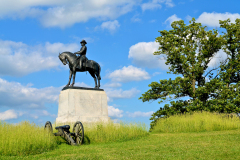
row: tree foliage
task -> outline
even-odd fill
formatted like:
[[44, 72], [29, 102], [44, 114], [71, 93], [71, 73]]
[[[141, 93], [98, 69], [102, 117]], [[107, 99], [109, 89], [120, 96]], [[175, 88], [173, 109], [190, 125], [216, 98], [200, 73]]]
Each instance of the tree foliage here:
[[[166, 104], [152, 115], [151, 120], [153, 120], [151, 124], [151, 128], [153, 127], [156, 121], [163, 117], [167, 117], [171, 115], [181, 113], [193, 111], [215, 111], [223, 113], [240, 112], [240, 107], [239, 106], [240, 102], [238, 97], [239, 89], [239, 78], [240, 64], [239, 66], [240, 40], [239, 32], [240, 26], [240, 21], [238, 18], [235, 23], [230, 23], [229, 19], [225, 21], [220, 21], [220, 27], [225, 28], [227, 32], [223, 35], [219, 35], [217, 30], [206, 31], [206, 26], [202, 27], [201, 23], [196, 23], [194, 17], [189, 23], [189, 25], [186, 25], [183, 20], [178, 21], [174, 21], [171, 25], [173, 29], [168, 31], [164, 30], [160, 31], [160, 36], [155, 39], [159, 44], [159, 50], [153, 54], [156, 55], [160, 55], [162, 54], [167, 56], [166, 64], [170, 65], [168, 73], [181, 74], [182, 76], [174, 79], [164, 80], [160, 80], [160, 82], [152, 82], [148, 87], [152, 87], [140, 97], [143, 102], [160, 99], [159, 103], [161, 103], [168, 98], [178, 99], [188, 96], [192, 99], [192, 103], [183, 100], [171, 101], [171, 106]], [[208, 66], [211, 60], [220, 49], [227, 53], [228, 57], [220, 66], [207, 72]], [[213, 71], [219, 69], [220, 67], [219, 73], [215, 77]], [[238, 83], [234, 85], [228, 86], [232, 83]], [[208, 83], [206, 80], [208, 78]]]
[[220, 27], [225, 29], [226, 31], [227, 32], [223, 32], [223, 39], [222, 50], [226, 53], [228, 57], [225, 61], [229, 63], [220, 65], [221, 70], [219, 73], [219, 81], [221, 84], [217, 90], [215, 96], [213, 96], [214, 99], [210, 101], [213, 109], [214, 110], [221, 112], [225, 112], [230, 113], [232, 112], [239, 113], [240, 105], [239, 84], [240, 86], [239, 80], [240, 82], [240, 26], [240, 19], [236, 19], [234, 23], [230, 23], [230, 19], [226, 19], [228, 20], [222, 21], [220, 19]]

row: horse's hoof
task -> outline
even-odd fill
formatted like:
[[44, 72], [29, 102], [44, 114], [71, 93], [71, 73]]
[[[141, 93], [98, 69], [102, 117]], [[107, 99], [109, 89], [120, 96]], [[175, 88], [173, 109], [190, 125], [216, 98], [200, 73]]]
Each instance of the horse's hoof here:
[[73, 87], [74, 85], [75, 84], [71, 84], [70, 87]]
[[65, 87], [69, 87], [68, 83]]

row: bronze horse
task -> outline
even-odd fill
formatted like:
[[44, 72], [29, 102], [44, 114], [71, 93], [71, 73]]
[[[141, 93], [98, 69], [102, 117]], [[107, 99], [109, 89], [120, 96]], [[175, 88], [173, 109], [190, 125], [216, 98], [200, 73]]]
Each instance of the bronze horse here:
[[[79, 63], [78, 65], [75, 71], [75, 72], [73, 72], [73, 68], [74, 64], [78, 63], [79, 62], [78, 58], [79, 57], [74, 54], [70, 52], [63, 52], [60, 54], [59, 52], [59, 58], [64, 65], [68, 64], [70, 69], [70, 72], [68, 84], [64, 87], [68, 87], [70, 85], [72, 88], [75, 82], [75, 78], [76, 72], [80, 72], [88, 71], [93, 78], [94, 78], [95, 84], [95, 88], [99, 89], [100, 85], [101, 76], [100, 75], [101, 69], [100, 65], [96, 62], [92, 60], [87, 60], [87, 61], [83, 63], [83, 66], [81, 70], [79, 67]], [[73, 80], [71, 86], [70, 84], [72, 76], [73, 73]], [[98, 83], [97, 85], [97, 80], [95, 79], [98, 79]]]

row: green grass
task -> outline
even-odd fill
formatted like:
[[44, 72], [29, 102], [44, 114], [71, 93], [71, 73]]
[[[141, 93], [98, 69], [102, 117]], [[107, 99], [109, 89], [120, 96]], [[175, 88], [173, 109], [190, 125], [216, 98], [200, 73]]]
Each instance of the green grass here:
[[61, 144], [57, 149], [47, 152], [41, 154], [25, 156], [0, 156], [0, 160], [13, 160], [17, 159], [32, 160], [40, 159], [41, 160], [51, 160], [60, 159], [64, 160], [89, 159], [123, 160], [127, 159], [134, 160], [143, 160], [174, 159], [191, 160], [196, 159], [217, 160], [224, 159], [229, 160], [234, 159], [232, 160], [240, 159], [240, 130], [231, 130], [227, 131], [218, 131], [191, 133], [173, 133], [149, 134], [148, 136], [137, 139], [124, 142], [119, 142], [96, 144], [85, 145], [79, 146], [72, 146], [65, 144]]
[[139, 123], [129, 123], [129, 124], [121, 122], [120, 124], [115, 124], [111, 122], [106, 124], [102, 123], [95, 123], [94, 125], [87, 127], [85, 127], [85, 143], [100, 143], [117, 142], [121, 142], [146, 136], [147, 135], [149, 134], [147, 130], [147, 129], [146, 125]]
[[[30, 124], [29, 122], [22, 122], [16, 125], [4, 123], [2, 122], [0, 125], [0, 155], [5, 155], [9, 156], [18, 155], [22, 155], [37, 154], [58, 148], [58, 144], [67, 143], [64, 139], [60, 137], [56, 137], [51, 134], [46, 133], [43, 126], [38, 126], [34, 124]], [[121, 123], [117, 125], [112, 122], [108, 123], [97, 123], [90, 126], [84, 126], [84, 132], [85, 136], [84, 140], [84, 144], [104, 143], [113, 142], [118, 142], [125, 141], [138, 138], [145, 136], [149, 134], [147, 130], [146, 126], [140, 123], [133, 123], [127, 124]], [[53, 133], [57, 132], [55, 129], [55, 124], [53, 124]], [[70, 130], [72, 133], [73, 125], [71, 124]]]
[[[114, 123], [111, 121], [108, 123], [102, 122], [98, 122], [89, 124], [83, 123], [84, 131], [84, 144], [106, 143], [111, 142], [120, 142], [134, 139], [142, 137], [148, 135], [149, 133], [146, 125], [142, 123], [126, 123], [122, 122], [118, 123]], [[67, 123], [59, 124], [53, 123], [53, 133], [57, 132], [57, 130], [55, 130], [55, 126], [64, 125], [68, 124], [69, 126], [70, 124], [70, 132], [72, 132], [74, 124], [75, 123]]]
[[156, 124], [152, 131], [154, 133], [170, 133], [191, 132], [195, 132], [214, 131], [230, 130], [239, 129], [240, 127], [240, 122], [239, 117], [235, 116], [232, 116], [232, 118], [228, 118], [225, 114], [221, 114], [205, 112], [196, 112], [192, 113], [188, 113], [181, 115], [177, 115], [171, 116], [168, 118], [161, 118]]
[[[140, 124], [122, 124], [119, 126], [112, 124], [97, 124], [90, 126], [85, 125], [85, 132], [90, 141], [90, 145], [73, 146], [66, 144], [66, 141], [62, 141], [62, 143], [58, 143], [58, 147], [52, 150], [47, 150], [39, 154], [26, 155], [22, 154], [19, 156], [9, 156], [1, 155], [0, 159], [14, 160], [17, 159], [62, 159], [120, 159], [134, 159], [138, 160], [155, 159], [208, 159], [240, 159], [240, 135], [239, 120], [225, 118], [221, 115], [215, 119], [210, 113], [205, 113], [200, 116], [198, 112], [193, 115], [176, 116], [176, 121], [172, 121], [172, 125], [187, 123], [185, 125], [186, 131], [182, 130], [178, 130], [178, 132], [168, 133], [160, 132], [148, 133], [144, 125]], [[208, 126], [212, 131], [205, 130], [188, 130], [191, 128], [190, 124], [203, 124], [202, 126]], [[218, 126], [214, 128], [210, 124]], [[205, 122], [206, 119], [210, 121], [212, 122]], [[196, 119], [201, 120], [201, 123], [196, 120]], [[167, 122], [170, 126], [171, 123]], [[225, 124], [224, 127], [221, 125]], [[215, 130], [221, 130], [219, 131], [214, 131]], [[195, 122], [191, 123], [189, 121]]]
[[17, 155], [22, 155], [37, 154], [52, 150], [56, 148], [58, 146], [55, 140], [55, 138], [44, 131], [43, 127], [40, 127], [25, 121], [15, 125], [6, 123], [0, 121], [0, 155], [10, 155], [8, 156]]

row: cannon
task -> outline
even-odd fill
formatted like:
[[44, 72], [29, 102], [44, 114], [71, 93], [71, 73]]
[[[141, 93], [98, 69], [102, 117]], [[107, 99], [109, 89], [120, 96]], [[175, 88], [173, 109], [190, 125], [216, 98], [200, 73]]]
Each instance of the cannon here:
[[60, 136], [64, 138], [68, 143], [75, 146], [77, 145], [81, 145], [83, 143], [84, 135], [84, 129], [82, 123], [79, 121], [76, 122], [73, 127], [73, 131], [72, 133], [68, 130], [70, 130], [70, 125], [66, 125], [60, 126], [55, 127], [56, 131], [57, 129], [58, 131], [57, 133], [53, 133], [53, 130], [52, 125], [50, 121], [47, 121], [44, 128], [47, 132], [52, 133], [56, 136]]

